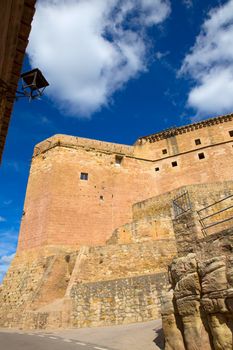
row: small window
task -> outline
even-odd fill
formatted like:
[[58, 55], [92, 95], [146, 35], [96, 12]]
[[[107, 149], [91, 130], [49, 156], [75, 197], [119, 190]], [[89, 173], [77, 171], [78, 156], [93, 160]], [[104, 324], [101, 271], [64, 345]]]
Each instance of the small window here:
[[83, 171], [80, 175], [80, 179], [83, 180], [88, 180], [88, 173], [83, 173]]
[[155, 170], [156, 172], [160, 170], [159, 167], [156, 167]]
[[205, 157], [204, 153], [199, 153], [198, 155], [199, 159], [204, 159]]
[[195, 142], [196, 145], [200, 145], [201, 144], [201, 140], [200, 139], [196, 139]]
[[233, 130], [229, 131], [230, 138], [231, 137], [233, 137]]
[[163, 149], [162, 152], [163, 154], [167, 154], [167, 149]]
[[115, 165], [120, 166], [122, 162], [123, 158], [123, 156], [116, 155], [115, 158]]
[[178, 161], [174, 161], [170, 164], [172, 164], [172, 167], [176, 167], [178, 165], [177, 162]]
[[100, 195], [100, 200], [103, 201], [104, 199], [103, 195]]

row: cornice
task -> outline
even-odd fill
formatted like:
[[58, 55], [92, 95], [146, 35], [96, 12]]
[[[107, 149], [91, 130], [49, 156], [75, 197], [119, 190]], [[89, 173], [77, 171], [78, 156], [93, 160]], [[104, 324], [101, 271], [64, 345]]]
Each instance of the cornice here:
[[212, 118], [195, 123], [179, 127], [172, 127], [170, 128], [157, 133], [146, 136], [140, 137], [136, 142], [136, 144], [140, 144], [145, 140], [150, 142], [151, 143], [172, 137], [199, 129], [200, 129], [218, 124], [219, 124], [233, 120], [233, 114], [226, 114], [228, 115], [217, 116], [219, 117]]

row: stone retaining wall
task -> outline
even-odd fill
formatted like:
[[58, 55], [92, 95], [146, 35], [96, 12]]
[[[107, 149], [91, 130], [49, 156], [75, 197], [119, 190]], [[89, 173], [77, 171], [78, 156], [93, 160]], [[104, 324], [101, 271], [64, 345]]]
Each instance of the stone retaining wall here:
[[129, 278], [89, 283], [77, 283], [73, 285], [70, 294], [70, 298], [66, 298], [62, 300], [58, 300], [54, 308], [42, 308], [35, 311], [28, 311], [23, 314], [21, 320], [21, 327], [28, 329], [42, 329], [91, 327], [112, 325], [125, 324], [152, 320], [160, 317], [160, 300], [162, 292], [167, 288], [167, 273], [158, 273], [156, 274], [140, 276]]
[[94, 283], [78, 284], [74, 285], [71, 291], [71, 297], [73, 301], [72, 325], [76, 327], [99, 326], [147, 321], [159, 318], [160, 312], [160, 297], [167, 284], [167, 280], [166, 273], [158, 273], [158, 274], [139, 276], [126, 279], [121, 279]]

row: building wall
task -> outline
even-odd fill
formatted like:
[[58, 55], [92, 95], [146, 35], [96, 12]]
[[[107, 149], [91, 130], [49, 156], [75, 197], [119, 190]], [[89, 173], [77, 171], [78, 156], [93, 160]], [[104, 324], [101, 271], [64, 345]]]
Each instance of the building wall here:
[[[209, 252], [212, 244], [212, 232], [207, 231], [207, 238], [203, 236], [197, 215], [197, 211], [218, 201], [216, 208], [209, 211], [206, 215], [231, 206], [221, 199], [233, 195], [233, 181], [227, 181], [183, 187], [161, 195], [136, 203], [133, 207], [133, 224], [127, 228], [127, 236], [123, 234], [124, 227], [115, 231], [123, 231], [114, 234], [107, 244], [93, 247], [84, 246], [78, 249], [74, 246], [49, 245], [18, 252], [13, 260], [0, 289], [0, 326], [9, 327], [41, 328], [76, 327], [109, 325], [151, 320], [159, 317], [161, 294], [168, 288], [166, 276], [167, 267], [176, 255], [182, 252], [190, 252], [196, 244], [208, 238]], [[183, 192], [188, 192], [192, 209], [174, 219], [172, 204], [172, 200]], [[219, 244], [227, 251], [232, 252], [232, 246], [225, 241], [217, 239], [214, 245], [216, 251]], [[160, 230], [157, 225], [160, 221], [164, 226], [164, 230]], [[222, 230], [222, 226], [217, 225], [215, 234]], [[217, 220], [225, 217], [223, 210]], [[232, 215], [232, 207], [229, 214]]]
[[[156, 181], [151, 163], [146, 161], [142, 161], [130, 156], [125, 156], [121, 153], [124, 158], [120, 166], [115, 164], [115, 154], [110, 149], [107, 153], [107, 146], [104, 150], [87, 147], [71, 148], [65, 144], [66, 139], [60, 138], [61, 144], [34, 158], [32, 164], [28, 185], [18, 249], [22, 250], [42, 245], [61, 245], [65, 244], [72, 245], [102, 245], [111, 235], [114, 229], [132, 220], [131, 206], [135, 203], [156, 194]], [[88, 181], [79, 179], [81, 172], [88, 173]]]
[[25, 52], [31, 27], [31, 23], [34, 15], [36, 0], [0, 0], [0, 53], [1, 51], [0, 60], [0, 163], [10, 120], [15, 95]]
[[166, 274], [167, 266], [172, 260], [176, 253], [175, 239], [161, 239], [153, 242], [146, 242], [121, 245], [108, 245], [96, 247], [83, 247], [79, 250], [70, 250], [65, 247], [59, 249], [55, 247], [31, 249], [16, 255], [0, 288], [0, 327], [6, 327], [45, 328], [99, 326], [109, 324], [117, 324], [148, 320], [159, 317], [160, 303], [160, 295], [166, 287], [167, 281]]
[[[154, 169], [158, 168], [159, 170], [155, 172], [156, 181], [158, 190], [158, 194], [166, 192], [178, 187], [185, 185], [213, 182], [223, 180], [228, 180], [232, 179], [231, 171], [233, 163], [232, 159], [233, 153], [233, 137], [228, 133], [233, 130], [233, 120], [231, 115], [210, 120], [205, 122], [194, 124], [189, 127], [182, 127], [177, 129], [177, 134], [170, 137], [162, 136], [157, 140], [153, 139], [153, 135], [138, 140], [135, 145], [135, 156], [153, 160]], [[205, 159], [199, 159], [199, 154], [204, 154]], [[194, 142], [199, 139], [202, 144], [196, 145]], [[171, 163], [177, 161], [177, 166], [173, 167]], [[163, 150], [167, 150], [167, 154], [163, 154]]]
[[[233, 139], [229, 133], [233, 128], [232, 116], [218, 118], [219, 123], [202, 123], [199, 129], [188, 130], [184, 133], [156, 141], [150, 138], [140, 139], [133, 147], [61, 135], [57, 135], [36, 146], [31, 168], [19, 240], [18, 251], [43, 245], [100, 245], [105, 243], [115, 229], [132, 221], [132, 205], [154, 196], [162, 194], [185, 185], [208, 183], [232, 179], [232, 171]], [[165, 157], [161, 157], [162, 147], [167, 147], [168, 153]], [[88, 174], [88, 180], [81, 180], [79, 175], [83, 172]], [[116, 164], [116, 157], [122, 157], [121, 165]], [[201, 145], [195, 145], [195, 139], [200, 139]], [[199, 159], [199, 153], [204, 153], [204, 159]], [[172, 166], [173, 161], [177, 161], [177, 167]]]
[[[178, 155], [188, 152], [195, 152], [200, 149], [211, 146], [224, 143], [233, 139], [229, 134], [229, 131], [233, 130], [233, 115], [228, 115], [210, 119], [202, 122], [201, 122], [181, 127], [170, 131], [163, 131], [157, 134], [146, 136], [138, 139], [135, 144], [134, 149], [134, 153], [136, 156], [148, 159], [160, 161], [162, 159]], [[197, 145], [194, 142], [199, 139], [200, 139], [201, 144]], [[163, 149], [167, 149], [167, 153], [163, 154]]]
[[166, 273], [157, 273], [157, 274], [107, 281], [90, 283], [84, 284], [74, 285], [71, 292], [71, 296], [73, 303], [73, 309], [71, 315], [71, 327], [81, 327], [100, 326], [124, 324], [154, 320], [160, 318], [160, 300], [162, 293], [167, 289], [167, 277]]

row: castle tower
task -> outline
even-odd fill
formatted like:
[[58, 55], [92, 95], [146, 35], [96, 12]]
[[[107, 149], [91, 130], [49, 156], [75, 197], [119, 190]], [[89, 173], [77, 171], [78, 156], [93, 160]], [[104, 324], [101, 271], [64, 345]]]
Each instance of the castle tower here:
[[46, 245], [66, 245], [75, 246], [104, 244], [114, 229], [132, 220], [131, 208], [134, 203], [174, 189], [186, 185], [219, 181], [232, 179], [233, 129], [233, 115], [228, 115], [181, 127], [170, 129], [159, 133], [139, 138], [134, 146], [129, 146], [63, 135], [56, 135], [37, 145], [34, 152], [27, 190], [19, 240], [18, 251]]

